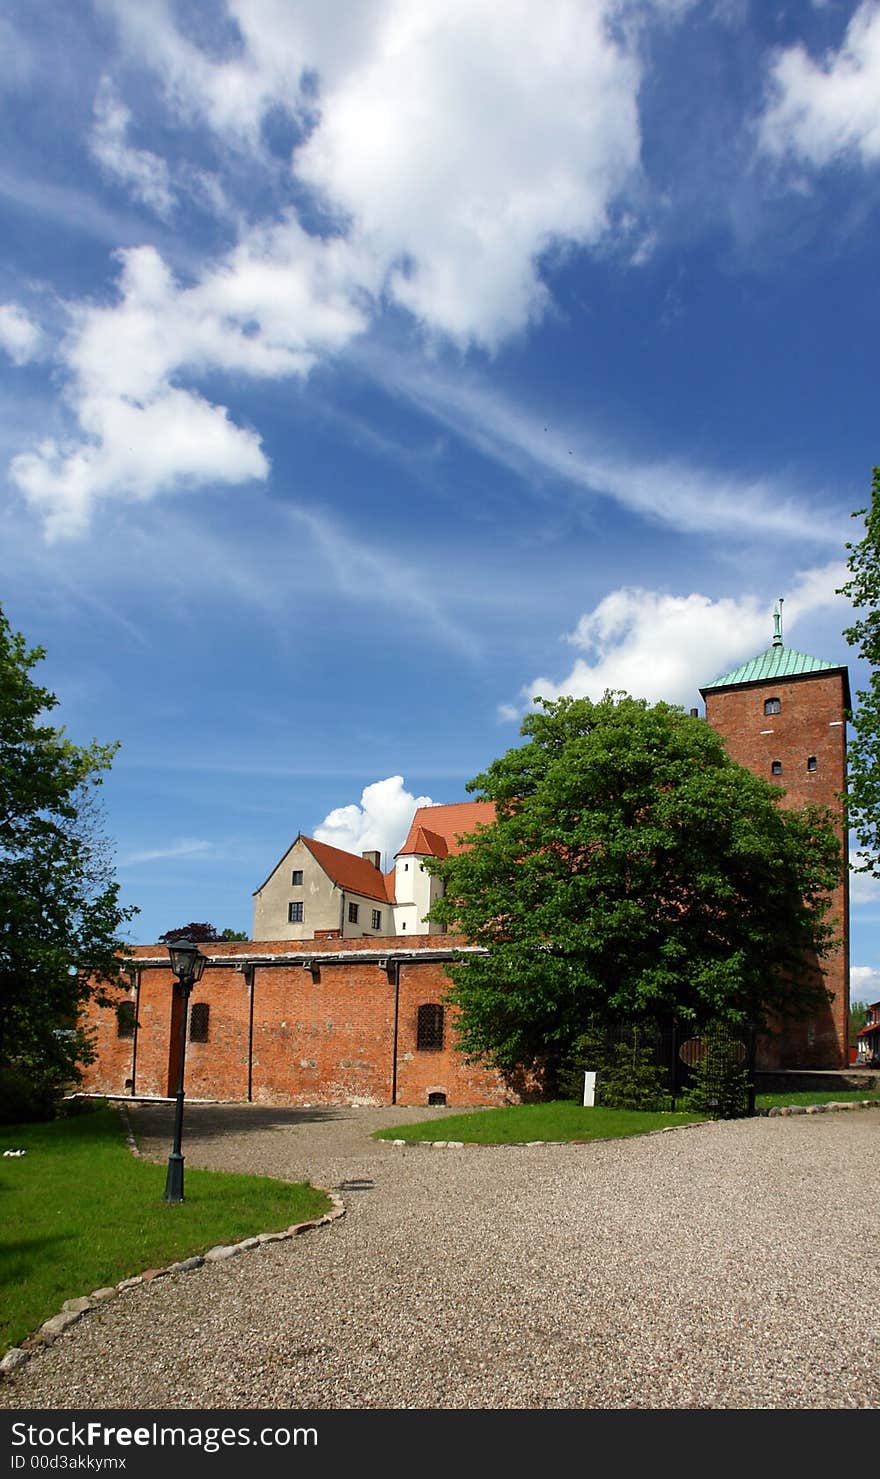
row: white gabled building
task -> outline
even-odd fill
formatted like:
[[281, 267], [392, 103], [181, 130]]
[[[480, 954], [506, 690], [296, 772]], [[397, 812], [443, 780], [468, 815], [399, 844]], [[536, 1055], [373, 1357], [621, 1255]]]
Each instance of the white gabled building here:
[[494, 803], [483, 801], [421, 807], [416, 812], [392, 871], [382, 873], [379, 852], [366, 852], [358, 856], [300, 834], [254, 895], [253, 940], [303, 940], [321, 937], [359, 938], [367, 935], [409, 937], [441, 932], [438, 926], [431, 926], [426, 917], [443, 890], [441, 881], [425, 872], [424, 863], [428, 857], [446, 858], [463, 850], [460, 838], [495, 820]]

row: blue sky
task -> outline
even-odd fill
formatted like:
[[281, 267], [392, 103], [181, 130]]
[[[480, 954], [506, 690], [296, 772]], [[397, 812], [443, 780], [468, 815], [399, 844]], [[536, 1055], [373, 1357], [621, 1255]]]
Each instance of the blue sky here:
[[[144, 941], [191, 919], [249, 930], [252, 894], [299, 830], [351, 848], [395, 851], [417, 800], [459, 801], [466, 781], [513, 743], [532, 694], [627, 692], [697, 706], [699, 686], [769, 645], [777, 596], [783, 595], [786, 643], [867, 676], [841, 635], [850, 611], [835, 593], [877, 461], [876, 347], [880, 315], [880, 5], [874, 0], [419, 0], [139, 0], [8, 0], [0, 24], [0, 213], [2, 602], [12, 625], [48, 650], [40, 676], [59, 696], [72, 738], [122, 741], [104, 796], [125, 901], [141, 908], [130, 937]], [[880, 891], [858, 879], [853, 908], [853, 996], [880, 998]]]

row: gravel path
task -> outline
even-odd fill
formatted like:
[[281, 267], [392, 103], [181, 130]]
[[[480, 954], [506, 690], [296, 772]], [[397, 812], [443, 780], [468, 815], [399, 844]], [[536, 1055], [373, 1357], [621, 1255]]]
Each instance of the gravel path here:
[[[877, 1267], [880, 1117], [872, 1112], [708, 1124], [677, 1132], [590, 1145], [453, 1149], [397, 1148], [368, 1139], [373, 1127], [445, 1114], [441, 1111], [325, 1109], [293, 1110], [188, 1105], [184, 1136], [187, 1164], [268, 1173], [342, 1190], [347, 1216], [302, 1237], [130, 1290], [84, 1319], [0, 1385], [0, 1406], [37, 1408], [581, 1408], [875, 1408], [880, 1405], [880, 1345], [871, 1271]], [[168, 1157], [171, 1109], [142, 1106], [129, 1110], [139, 1145], [158, 1161]], [[372, 1182], [367, 1190], [345, 1189], [346, 1182]]]

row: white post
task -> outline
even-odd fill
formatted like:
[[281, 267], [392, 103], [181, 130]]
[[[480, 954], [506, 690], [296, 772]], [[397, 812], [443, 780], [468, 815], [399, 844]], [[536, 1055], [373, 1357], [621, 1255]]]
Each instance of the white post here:
[[597, 1075], [595, 1071], [587, 1071], [584, 1075], [584, 1088], [583, 1103], [584, 1107], [593, 1107], [595, 1103], [595, 1087]]

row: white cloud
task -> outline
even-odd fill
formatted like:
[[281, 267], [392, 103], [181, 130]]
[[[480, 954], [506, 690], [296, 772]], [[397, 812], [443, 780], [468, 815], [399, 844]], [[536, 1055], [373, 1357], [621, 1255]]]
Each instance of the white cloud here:
[[0, 346], [16, 365], [23, 365], [36, 357], [40, 350], [42, 337], [40, 329], [18, 305], [8, 303], [0, 305]]
[[89, 141], [91, 152], [107, 174], [128, 187], [134, 197], [163, 217], [170, 215], [174, 202], [167, 162], [150, 151], [133, 147], [126, 139], [132, 114], [118, 97], [109, 78], [103, 77], [95, 101], [95, 122]]
[[880, 968], [871, 966], [851, 966], [850, 971], [850, 998], [853, 1003], [859, 1001], [867, 1003], [874, 1003], [880, 1000]]
[[60, 444], [51, 437], [11, 461], [10, 475], [32, 509], [42, 517], [47, 539], [71, 537], [85, 532], [96, 500], [109, 497], [137, 502], [182, 485], [198, 485], [206, 482], [235, 483], [266, 476], [268, 466], [255, 433], [234, 427], [223, 408], [211, 405], [194, 393], [167, 387], [141, 403], [100, 395], [89, 396], [80, 405], [80, 424], [88, 439], [76, 445]]
[[378, 850], [390, 865], [394, 853], [402, 844], [416, 808], [434, 804], [428, 796], [416, 797], [404, 789], [403, 776], [395, 775], [366, 786], [362, 792], [360, 805], [352, 803], [332, 810], [315, 830], [314, 835], [317, 840], [356, 854], [369, 850]]
[[853, 871], [861, 866], [865, 856], [858, 850], [850, 854], [850, 901], [852, 906], [869, 905], [875, 905], [880, 902], [880, 878], [871, 873]]
[[800, 44], [777, 53], [770, 71], [771, 98], [758, 124], [760, 147], [775, 157], [790, 155], [818, 168], [849, 154], [867, 166], [880, 160], [880, 4], [875, 0], [864, 0], [852, 17], [840, 49], [815, 61]]
[[558, 242], [595, 245], [608, 229], [610, 208], [639, 168], [638, 63], [607, 27], [611, 6], [560, 0], [536, 8], [525, 0], [427, 0], [387, 4], [358, 62], [321, 79], [319, 124], [294, 157], [294, 171], [345, 214], [378, 258], [391, 266], [390, 295], [429, 328], [465, 343], [475, 339], [491, 347], [542, 313], [547, 297], [537, 266], [538, 255]]
[[104, 498], [146, 499], [181, 486], [242, 482], [267, 476], [268, 465], [255, 432], [235, 426], [225, 409], [171, 382], [186, 372], [236, 371], [260, 378], [306, 374], [319, 353], [336, 350], [364, 325], [362, 313], [352, 301], [352, 265], [345, 243], [310, 238], [293, 220], [250, 233], [220, 265], [211, 266], [193, 286], [181, 287], [153, 246], [122, 251], [118, 301], [107, 306], [82, 305], [71, 308], [73, 327], [60, 355], [69, 375], [67, 395], [80, 431], [63, 445], [50, 439], [12, 460], [11, 480], [45, 521], [49, 537], [70, 536], [86, 529], [96, 500]]
[[[271, 108], [282, 107], [300, 123], [304, 137], [291, 162], [294, 175], [317, 192], [365, 256], [376, 262], [391, 298], [440, 335], [492, 345], [526, 325], [547, 303], [537, 258], [558, 244], [594, 245], [609, 232], [614, 205], [628, 190], [641, 167], [637, 98], [642, 75], [636, 36], [639, 10], [612, 0], [508, 0], [502, 8], [493, 0], [373, 0], [328, 8], [322, 0], [227, 0], [227, 17], [234, 21], [239, 41], [209, 54], [181, 33], [165, 0], [108, 0], [129, 55], [158, 73], [169, 103], [182, 119], [199, 119], [239, 150], [259, 151], [261, 122]], [[688, 7], [679, 0], [655, 0], [654, 8], [674, 18]]]
[[[527, 703], [537, 696], [552, 700], [565, 695], [599, 700], [606, 689], [621, 690], [653, 702], [663, 700], [689, 707], [698, 702], [698, 687], [769, 646], [774, 628], [765, 602], [752, 596], [714, 601], [700, 593], [678, 596], [635, 588], [624, 588], [611, 592], [592, 611], [582, 615], [574, 631], [565, 639], [581, 652], [570, 671], [558, 682], [539, 676], [521, 689]], [[784, 604], [789, 626], [793, 617], [839, 601], [834, 592], [846, 567], [835, 563], [820, 571], [806, 571]]]

